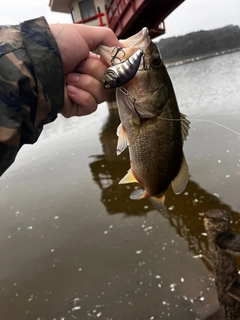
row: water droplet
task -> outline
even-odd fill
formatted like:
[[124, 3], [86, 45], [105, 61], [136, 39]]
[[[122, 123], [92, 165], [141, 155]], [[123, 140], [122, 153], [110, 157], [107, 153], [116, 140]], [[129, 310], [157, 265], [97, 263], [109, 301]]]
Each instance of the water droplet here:
[[148, 231], [152, 229], [152, 226], [150, 226], [146, 228], [145, 227], [144, 231]]
[[72, 308], [72, 311], [80, 310], [81, 308], [81, 306], [76, 306]]
[[170, 285], [170, 291], [175, 291], [176, 284], [174, 283]]

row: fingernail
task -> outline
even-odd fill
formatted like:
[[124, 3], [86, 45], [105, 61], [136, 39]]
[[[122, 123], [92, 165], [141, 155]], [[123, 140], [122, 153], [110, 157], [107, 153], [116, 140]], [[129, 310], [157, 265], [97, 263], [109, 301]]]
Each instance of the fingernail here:
[[67, 88], [67, 92], [70, 94], [77, 94], [78, 93], [78, 89], [75, 87], [71, 85], [68, 85]]
[[76, 83], [79, 79], [79, 74], [73, 73], [69, 73], [71, 74], [68, 74], [67, 78], [67, 82], [72, 83]]

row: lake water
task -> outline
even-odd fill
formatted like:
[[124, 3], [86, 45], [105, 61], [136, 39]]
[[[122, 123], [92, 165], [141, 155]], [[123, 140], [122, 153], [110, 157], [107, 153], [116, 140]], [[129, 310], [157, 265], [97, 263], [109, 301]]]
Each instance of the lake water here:
[[148, 200], [132, 201], [128, 198], [134, 185], [118, 185], [118, 181], [123, 177], [129, 168], [128, 151], [118, 157], [115, 152], [116, 146], [116, 129], [119, 123], [116, 110], [109, 111], [106, 104], [100, 105], [98, 111], [90, 116], [66, 120], [61, 117], [53, 124], [47, 125], [39, 141], [34, 146], [23, 146], [13, 166], [0, 178], [0, 218], [0, 320], [91, 320], [98, 319], [111, 320], [204, 319], [218, 308], [217, 296], [209, 260], [209, 253], [201, 213], [214, 208], [226, 209], [231, 215], [233, 230], [240, 233], [239, 213], [240, 209], [239, 191], [240, 185], [240, 139], [238, 135], [213, 123], [197, 120], [202, 119], [218, 122], [240, 133], [240, 52], [229, 54], [175, 67], [169, 69], [181, 111], [191, 119], [190, 133], [184, 148], [190, 171], [190, 180], [185, 191], [176, 197], [169, 187], [166, 198], [168, 213], [164, 216], [156, 210]]

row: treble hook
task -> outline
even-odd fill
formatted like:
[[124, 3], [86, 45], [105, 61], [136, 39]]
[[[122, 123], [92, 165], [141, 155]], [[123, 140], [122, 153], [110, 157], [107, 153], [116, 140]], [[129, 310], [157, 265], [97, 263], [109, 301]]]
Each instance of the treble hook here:
[[145, 59], [145, 53], [143, 53], [142, 60], [143, 58], [142, 62], [143, 60], [142, 67], [143, 65], [142, 70], [148, 71], [150, 68], [151, 67], [147, 66]]
[[111, 55], [112, 60], [111, 58], [111, 63], [113, 66], [113, 62], [116, 58], [117, 60], [118, 58], [119, 62], [123, 61], [118, 57], [117, 56], [119, 52], [123, 52], [123, 56], [122, 59], [125, 57], [125, 53], [123, 49], [120, 47], [116, 47], [112, 50], [112, 54], [116, 48], [116, 52], [112, 57]]

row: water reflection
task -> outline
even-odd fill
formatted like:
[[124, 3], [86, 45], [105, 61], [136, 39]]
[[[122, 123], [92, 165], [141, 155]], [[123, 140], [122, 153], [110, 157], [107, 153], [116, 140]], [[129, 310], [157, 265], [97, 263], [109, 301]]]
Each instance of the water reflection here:
[[103, 154], [99, 155], [94, 155], [91, 157], [95, 160], [89, 164], [94, 180], [102, 191], [101, 200], [109, 214], [122, 213], [129, 215], [138, 215], [140, 216], [145, 214], [149, 211], [153, 209], [148, 200], [136, 201], [129, 200], [129, 196], [134, 185], [119, 185], [118, 183], [125, 174], [129, 168], [129, 159], [128, 150], [126, 150], [119, 156], [116, 155], [116, 149], [117, 141], [116, 130], [120, 122], [117, 109], [111, 109], [99, 136], [102, 146]]
[[[231, 213], [235, 232], [240, 232], [237, 212], [240, 208], [238, 193], [240, 166], [239, 140], [222, 129], [192, 122], [190, 135], [185, 146], [185, 151], [192, 177], [185, 191], [177, 197], [169, 187], [166, 199], [168, 212], [165, 218], [147, 200], [133, 201], [128, 198], [135, 184], [123, 185], [117, 184], [129, 168], [129, 158], [128, 151], [118, 157], [115, 152], [117, 139], [115, 132], [119, 122], [116, 109], [108, 113], [105, 106], [87, 118], [65, 120], [60, 118], [50, 126], [48, 134], [36, 144], [20, 152], [17, 161], [1, 180], [1, 193], [0, 260], [1, 266], [0, 319], [24, 320], [29, 319], [49, 320], [56, 319], [136, 319], [140, 320], [153, 319], [189, 320], [204, 319], [218, 306], [213, 277], [206, 259], [201, 259], [201, 254], [208, 257], [207, 244], [201, 213], [213, 208], [223, 208]], [[171, 69], [172, 77], [182, 112], [194, 118], [212, 119], [239, 131], [240, 71], [239, 54], [211, 59]], [[226, 65], [231, 73], [224, 75], [221, 67]], [[201, 63], [203, 75], [196, 77], [196, 73]], [[100, 144], [95, 132], [99, 132]]]
[[[117, 142], [116, 129], [119, 123], [119, 119], [117, 110], [111, 109], [99, 135], [102, 146], [103, 154], [92, 156], [93, 160], [90, 164], [90, 168], [95, 182], [101, 190], [101, 200], [109, 214], [123, 213], [128, 216], [140, 216], [145, 215], [151, 211], [156, 211], [150, 202], [146, 199], [135, 201], [129, 199], [131, 192], [134, 188], [135, 184], [121, 185], [117, 184], [126, 173], [129, 168], [129, 156], [127, 150], [119, 156], [116, 155], [116, 148]], [[237, 220], [239, 216], [237, 212], [232, 210], [230, 206], [221, 202], [217, 195], [209, 193], [198, 184], [190, 179], [186, 189], [181, 195], [176, 196], [170, 187], [167, 192], [166, 199], [166, 206], [169, 211], [163, 215], [168, 219], [169, 223], [175, 230], [177, 234], [187, 240], [190, 251], [197, 255], [203, 253], [207, 256], [207, 241], [203, 224], [203, 219], [200, 213], [205, 212], [213, 208], [220, 208], [228, 211], [231, 215], [234, 222], [233, 228], [236, 232], [240, 232], [240, 228]], [[205, 264], [208, 266], [208, 259]]]

